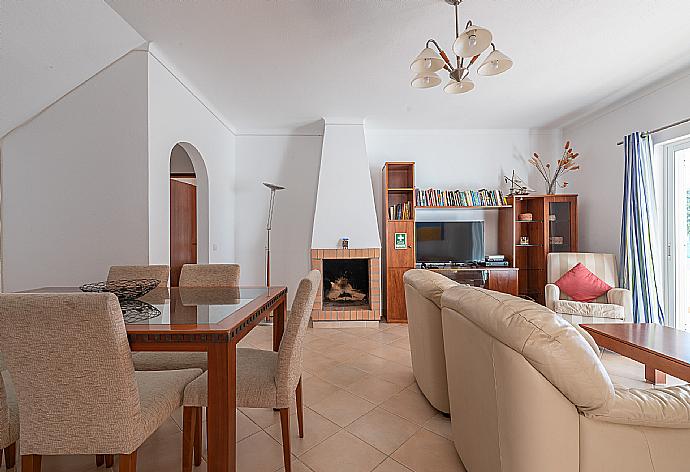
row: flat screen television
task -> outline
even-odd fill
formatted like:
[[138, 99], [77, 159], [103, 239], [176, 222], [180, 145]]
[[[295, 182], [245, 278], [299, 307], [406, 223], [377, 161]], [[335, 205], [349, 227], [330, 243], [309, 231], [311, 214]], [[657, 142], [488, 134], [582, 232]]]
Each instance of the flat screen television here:
[[416, 222], [416, 254], [417, 262], [424, 263], [471, 263], [481, 261], [485, 259], [484, 246], [484, 221], [464, 221], [460, 222]]

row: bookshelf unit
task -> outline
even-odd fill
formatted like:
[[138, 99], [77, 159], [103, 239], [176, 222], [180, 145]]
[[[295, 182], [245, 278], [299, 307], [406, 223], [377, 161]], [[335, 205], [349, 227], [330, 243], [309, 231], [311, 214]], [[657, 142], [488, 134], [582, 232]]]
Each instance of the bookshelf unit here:
[[[504, 254], [512, 266], [519, 268], [519, 294], [532, 298], [539, 303], [544, 304], [544, 288], [547, 282], [547, 255], [552, 252], [577, 252], [578, 242], [578, 224], [577, 195], [531, 195], [507, 197], [510, 206], [499, 211], [499, 251]], [[523, 213], [532, 213], [534, 219], [527, 221], [522, 221], [517, 218]], [[524, 244], [520, 241], [522, 237], [528, 237], [528, 242]]]
[[[386, 162], [382, 170], [383, 206], [385, 217], [382, 255], [384, 259], [383, 283], [384, 311], [388, 322], [407, 322], [407, 317], [404, 290], [403, 275], [406, 271], [415, 267], [415, 241], [414, 162]], [[409, 217], [402, 219], [391, 218], [389, 208], [409, 203]], [[401, 240], [396, 245], [396, 235], [405, 234], [405, 244], [401, 246]]]

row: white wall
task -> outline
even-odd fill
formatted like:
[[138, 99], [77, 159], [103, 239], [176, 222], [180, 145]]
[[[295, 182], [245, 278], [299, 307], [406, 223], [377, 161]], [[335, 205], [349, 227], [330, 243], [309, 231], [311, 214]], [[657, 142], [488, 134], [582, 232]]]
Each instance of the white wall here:
[[265, 229], [270, 192], [261, 182], [268, 182], [286, 186], [285, 190], [277, 192], [272, 230], [272, 284], [288, 284], [290, 297], [294, 295], [298, 282], [310, 269], [309, 255], [315, 206], [322, 141], [322, 136], [237, 136], [236, 189], [236, 247], [237, 261], [241, 264], [242, 283], [263, 285], [265, 281], [265, 253], [266, 233]]
[[365, 136], [363, 123], [339, 123], [326, 120], [324, 132], [319, 174], [316, 207], [315, 211], [311, 249], [336, 249], [341, 238], [348, 238], [350, 248], [357, 249], [380, 248], [381, 244], [379, 233], [365, 140]]
[[169, 263], [169, 182], [171, 149], [178, 143], [182, 142], [194, 165], [197, 178], [199, 223], [198, 228], [199, 262], [235, 262], [235, 135], [221, 122], [157, 59], [153, 50], [153, 54], [142, 52], [148, 60], [149, 146], [149, 263]]
[[[580, 249], [584, 251], [619, 253], [624, 166], [623, 147], [615, 144], [630, 132], [654, 129], [690, 116], [690, 76], [686, 70], [685, 76], [680, 76], [666, 83], [653, 86], [611, 107], [593, 117], [564, 128], [563, 133], [565, 138], [570, 139], [581, 156], [582, 169], [573, 179], [573, 190], [580, 194]], [[690, 125], [684, 125], [656, 134], [653, 139], [657, 143], [690, 134]], [[662, 185], [661, 180], [657, 180], [657, 189]]]
[[130, 53], [119, 60], [56, 103], [34, 119], [11, 133], [2, 142], [3, 290], [14, 291], [40, 286], [73, 285], [104, 279], [111, 264], [147, 263], [148, 259], [147, 142], [146, 55]]
[[[382, 181], [381, 170], [386, 161], [415, 161], [415, 184], [419, 188], [462, 189], [499, 188], [505, 191], [509, 188], [503, 181], [503, 176], [510, 175], [514, 169], [522, 178], [530, 180], [530, 185], [539, 193], [544, 193], [544, 185], [533, 176], [533, 171], [527, 161], [534, 151], [547, 156], [554, 155], [560, 140], [559, 131], [501, 130], [374, 130], [366, 130], [367, 146], [379, 220], [382, 225]], [[485, 220], [486, 253], [497, 253], [498, 240], [497, 231], [497, 215], [496, 211], [452, 210], [417, 210], [417, 219], [431, 221]]]

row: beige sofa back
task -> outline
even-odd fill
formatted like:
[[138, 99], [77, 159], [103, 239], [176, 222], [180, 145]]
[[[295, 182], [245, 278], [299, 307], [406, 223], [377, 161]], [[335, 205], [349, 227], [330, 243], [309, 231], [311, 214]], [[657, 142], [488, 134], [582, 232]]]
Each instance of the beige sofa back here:
[[441, 297], [444, 291], [459, 284], [440, 274], [420, 269], [411, 269], [404, 274], [404, 280], [410, 343], [414, 376], [421, 390], [435, 408], [445, 413], [449, 413], [449, 406], [445, 356], [443, 348], [443, 331], [441, 317]]

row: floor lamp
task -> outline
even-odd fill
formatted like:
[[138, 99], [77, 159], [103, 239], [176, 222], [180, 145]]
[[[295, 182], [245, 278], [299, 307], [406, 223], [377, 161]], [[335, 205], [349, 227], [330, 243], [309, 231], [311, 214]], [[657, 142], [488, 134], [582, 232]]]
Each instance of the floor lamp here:
[[272, 223], [272, 219], [274, 210], [274, 206], [275, 198], [276, 191], [285, 189], [285, 187], [269, 183], [264, 182], [263, 185], [270, 189], [271, 193], [270, 195], [269, 210], [266, 228], [267, 233], [266, 254], [266, 287], [270, 286], [270, 235]]

